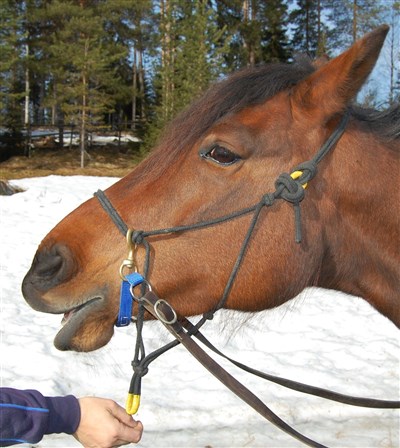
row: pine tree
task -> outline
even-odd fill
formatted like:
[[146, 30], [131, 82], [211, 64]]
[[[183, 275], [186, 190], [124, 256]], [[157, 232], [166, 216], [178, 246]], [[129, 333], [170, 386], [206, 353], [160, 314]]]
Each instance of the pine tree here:
[[293, 37], [291, 43], [294, 51], [307, 54], [314, 58], [328, 53], [327, 42], [326, 38], [328, 30], [327, 26], [324, 24], [322, 15], [323, 7], [322, 0], [297, 0], [297, 4], [290, 14], [290, 21], [293, 28]]
[[42, 43], [47, 41], [47, 37], [50, 31], [41, 18], [41, 13], [47, 2], [46, 0], [25, 0], [25, 13], [24, 28], [27, 36], [26, 47], [26, 51], [29, 55], [25, 69], [26, 96], [25, 101], [27, 106], [29, 102], [29, 112], [25, 106], [25, 122], [46, 124], [46, 108], [44, 102], [49, 73], [41, 68], [46, 58], [46, 52]]
[[147, 119], [147, 111], [146, 100], [147, 92], [146, 77], [144, 61], [145, 54], [150, 52], [152, 48], [152, 37], [154, 34], [152, 16], [152, 2], [149, 0], [142, 0], [135, 3], [135, 10], [133, 14], [133, 43], [132, 50], [133, 54], [132, 75], [132, 127], [136, 130], [136, 121], [139, 120], [142, 125]]
[[[387, 22], [391, 5], [396, 2], [385, 0], [342, 0], [340, 3], [333, 0], [324, 0], [330, 11], [328, 16], [333, 26], [329, 33], [329, 38], [333, 48], [338, 52], [349, 46], [363, 35], [383, 23]], [[377, 88], [373, 76], [367, 82], [359, 93], [358, 96], [360, 102], [369, 107], [377, 107], [384, 101], [378, 97], [378, 92], [382, 92], [382, 87], [386, 87], [387, 83], [379, 83], [384, 84], [381, 88]]]
[[21, 132], [23, 125], [23, 100], [26, 94], [24, 81], [25, 75], [26, 49], [26, 36], [24, 26], [24, 2], [16, 1], [0, 0], [0, 110], [0, 126], [7, 128], [11, 133], [16, 135]]
[[179, 13], [178, 2], [174, 0], [160, 0], [159, 28], [161, 36], [161, 58], [158, 63], [158, 69], [155, 77], [159, 76], [159, 84], [154, 87], [159, 90], [160, 101], [158, 111], [157, 121], [162, 128], [165, 123], [171, 119], [174, 113], [174, 92], [175, 88], [174, 77], [175, 50], [178, 37], [177, 22], [177, 17]]
[[55, 31], [47, 48], [49, 53], [48, 68], [53, 76], [53, 92], [48, 97], [48, 101], [54, 101], [53, 106], [61, 110], [66, 122], [74, 125], [79, 129], [81, 156], [81, 166], [83, 166], [86, 152], [87, 129], [102, 122], [104, 114], [108, 111], [113, 110], [115, 97], [115, 93], [119, 90], [121, 83], [118, 77], [115, 63], [125, 56], [126, 51], [115, 42], [109, 40], [105, 26], [106, 17], [104, 10], [107, 6], [105, 1], [65, 1], [55, 0], [48, 5], [46, 14], [55, 26]]
[[389, 81], [390, 85], [389, 90], [389, 96], [388, 101], [390, 105], [396, 102], [400, 102], [400, 1], [394, 1], [389, 12], [389, 22], [391, 26], [389, 37]]
[[243, 44], [243, 37], [241, 32], [243, 28], [242, 24], [243, 20], [244, 3], [243, 0], [231, 0], [229, 1], [221, 1], [215, 2], [216, 14], [216, 24], [221, 33], [220, 43], [223, 45], [227, 44], [226, 50], [224, 53], [224, 60], [228, 71], [232, 71], [248, 65], [249, 58], [244, 45]]
[[151, 52], [152, 45], [153, 27], [152, 0], [137, 0], [133, 2], [129, 0], [115, 0], [111, 2], [106, 2], [103, 10], [107, 20], [106, 28], [109, 38], [128, 49], [126, 57], [118, 62], [118, 74], [125, 82], [115, 99], [117, 104], [114, 121], [119, 124], [130, 117], [131, 121], [131, 128], [136, 131], [138, 126], [146, 120], [146, 106], [145, 106], [147, 91], [144, 57]]
[[286, 34], [288, 22], [287, 2], [283, 0], [271, 0], [267, 2], [258, 0], [234, 0], [227, 2], [217, 2], [216, 7], [219, 28], [225, 27], [224, 38], [229, 44], [229, 49], [225, 58], [229, 72], [243, 67], [256, 65], [262, 62], [285, 61], [290, 57]]
[[215, 19], [214, 12], [209, 6], [207, 0], [192, 0], [192, 2], [183, 2], [181, 11], [181, 15], [177, 24], [177, 28], [179, 33], [178, 44], [175, 50], [174, 60], [174, 82], [177, 95], [175, 95], [173, 115], [185, 107], [208, 87], [210, 83], [223, 73], [222, 65], [223, 61], [222, 56], [224, 49], [216, 47], [216, 42], [219, 42], [220, 34], [215, 25]]
[[223, 57], [224, 47], [221, 47], [221, 33], [215, 25], [215, 13], [206, 0], [194, 0], [190, 2], [184, 2], [177, 0], [160, 0], [159, 5], [159, 12], [158, 19], [161, 45], [159, 57], [156, 61], [154, 82], [155, 100], [154, 117], [150, 127], [146, 145], [152, 147], [160, 131], [175, 115], [185, 107], [197, 96], [215, 79], [223, 73]]
[[286, 34], [288, 22], [287, 3], [282, 0], [270, 0], [267, 2], [260, 2], [260, 20], [262, 28], [262, 60], [265, 62], [286, 62], [290, 57], [290, 53], [288, 46], [287, 38]]
[[339, 1], [333, 0], [323, 0], [330, 12], [328, 20], [334, 25], [329, 34], [329, 38], [334, 48], [339, 51], [344, 48], [349, 46], [363, 35], [382, 23], [382, 13], [387, 9], [387, 4], [385, 1], [381, 2], [377, 0], [343, 0]]
[[242, 19], [239, 26], [239, 31], [241, 38], [243, 50], [242, 56], [243, 60], [242, 64], [248, 66], [253, 66], [261, 60], [261, 27], [262, 25], [259, 19], [259, 6], [257, 1], [253, 0], [243, 0], [242, 5]]

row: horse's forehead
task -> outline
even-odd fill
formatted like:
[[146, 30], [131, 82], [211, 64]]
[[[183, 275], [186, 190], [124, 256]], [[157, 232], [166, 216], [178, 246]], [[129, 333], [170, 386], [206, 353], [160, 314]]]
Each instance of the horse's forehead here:
[[240, 133], [250, 135], [255, 132], [263, 130], [273, 122], [275, 127], [279, 124], [287, 124], [291, 116], [291, 107], [288, 92], [282, 92], [260, 104], [248, 106], [237, 112], [229, 115], [222, 119], [209, 130], [208, 135], [215, 134], [217, 135], [233, 133], [240, 134]]
[[236, 118], [234, 119], [226, 119], [217, 124], [210, 129], [206, 134], [202, 141], [201, 145], [206, 145], [211, 144], [215, 142], [221, 143], [225, 143], [232, 146], [242, 145], [246, 146], [251, 140], [252, 134], [251, 129], [242, 122]]
[[280, 124], [287, 124], [290, 117], [290, 105], [289, 98], [286, 92], [285, 93], [279, 94], [263, 103], [255, 106], [246, 108], [239, 112], [237, 118], [243, 125], [254, 131], [265, 129], [267, 127], [273, 122], [275, 127]]

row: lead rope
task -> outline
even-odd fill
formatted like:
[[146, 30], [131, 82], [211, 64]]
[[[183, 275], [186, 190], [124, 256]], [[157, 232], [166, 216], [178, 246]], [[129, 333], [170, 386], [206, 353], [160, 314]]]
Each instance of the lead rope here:
[[184, 317], [183, 326], [176, 318], [176, 313], [169, 303], [158, 298], [153, 292], [149, 291], [139, 299], [144, 305], [147, 311], [159, 320], [171, 333], [203, 366], [236, 395], [244, 401], [261, 415], [280, 429], [309, 446], [320, 448], [325, 446], [298, 432], [279, 417], [252, 392], [240, 383], [210, 357], [193, 339], [193, 335], [210, 349], [243, 370], [291, 389], [339, 402], [358, 406], [380, 408], [400, 408], [400, 401], [385, 401], [352, 397], [318, 388], [313, 387], [300, 383], [266, 374], [250, 368], [224, 355], [218, 350]]
[[139, 300], [143, 302], [146, 310], [154, 316], [158, 318], [177, 340], [181, 342], [188, 351], [194, 357], [212, 374], [236, 395], [250, 406], [266, 419], [280, 429], [293, 437], [309, 446], [316, 448], [326, 448], [325, 446], [305, 436], [297, 431], [280, 418], [251, 391], [218, 364], [197, 344], [194, 341], [189, 333], [185, 331], [180, 322], [175, 319], [176, 314], [172, 307], [166, 302], [159, 299], [152, 291], [148, 292]]

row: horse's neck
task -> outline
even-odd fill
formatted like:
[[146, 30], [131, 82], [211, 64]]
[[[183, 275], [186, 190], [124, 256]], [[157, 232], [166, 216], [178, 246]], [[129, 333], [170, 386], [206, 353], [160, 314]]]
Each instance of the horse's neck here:
[[332, 288], [362, 297], [400, 327], [400, 228], [398, 153], [385, 147], [377, 141], [371, 148], [371, 137], [361, 133], [356, 133], [347, 137], [341, 145], [336, 148], [333, 159], [332, 180], [329, 184], [329, 196], [330, 206], [326, 218], [327, 250], [321, 267], [320, 286]]

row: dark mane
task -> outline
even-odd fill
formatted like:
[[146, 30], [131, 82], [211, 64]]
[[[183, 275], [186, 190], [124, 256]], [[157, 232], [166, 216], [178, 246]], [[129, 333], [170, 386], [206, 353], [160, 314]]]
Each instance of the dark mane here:
[[[277, 94], [292, 87], [312, 73], [315, 69], [310, 60], [304, 57], [291, 64], [283, 63], [268, 64], [244, 69], [234, 73], [225, 79], [212, 85], [205, 93], [172, 121], [163, 133], [159, 144], [141, 166], [140, 172], [135, 171], [136, 179], [145, 174], [160, 175], [166, 167], [172, 165], [177, 156], [187, 148], [192, 146], [214, 124], [224, 116], [240, 111], [244, 108], [263, 103]], [[392, 140], [400, 138], [400, 107], [398, 105], [385, 111], [377, 111], [354, 106], [351, 110], [353, 116], [357, 119], [366, 123], [371, 130], [384, 140]]]
[[385, 110], [364, 109], [355, 105], [352, 109], [352, 115], [358, 120], [365, 123], [377, 136], [383, 140], [393, 140], [400, 139], [400, 104], [394, 104], [393, 106]]

